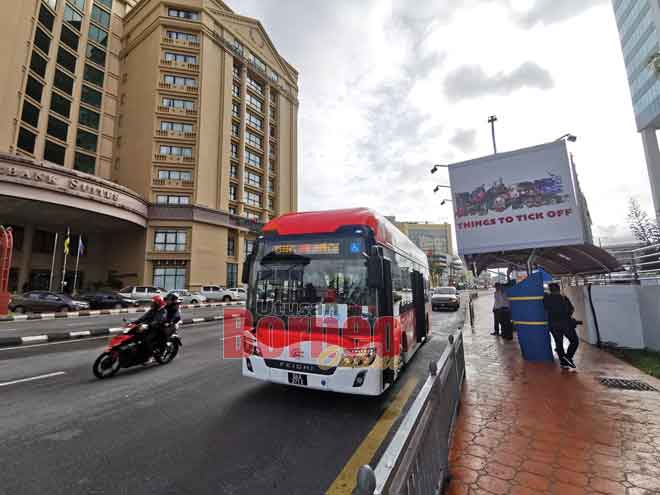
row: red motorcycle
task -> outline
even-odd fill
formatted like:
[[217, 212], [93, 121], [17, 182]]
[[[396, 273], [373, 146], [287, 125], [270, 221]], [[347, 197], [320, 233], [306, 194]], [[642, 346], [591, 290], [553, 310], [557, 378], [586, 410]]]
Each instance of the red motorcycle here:
[[120, 368], [127, 368], [145, 364], [152, 356], [161, 365], [167, 364], [175, 358], [183, 343], [177, 333], [178, 324], [171, 328], [165, 330], [167, 337], [164, 343], [156, 343], [153, 348], [153, 353], [149, 356], [143, 342], [147, 325], [138, 325], [131, 323], [126, 326], [123, 333], [112, 337], [107, 348], [95, 361], [93, 365], [93, 374], [100, 379], [109, 378], [116, 374]]

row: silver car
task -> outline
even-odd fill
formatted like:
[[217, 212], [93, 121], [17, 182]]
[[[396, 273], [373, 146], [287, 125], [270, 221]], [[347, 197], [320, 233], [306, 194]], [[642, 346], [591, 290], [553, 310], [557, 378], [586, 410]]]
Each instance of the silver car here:
[[177, 293], [183, 304], [196, 304], [205, 303], [207, 300], [206, 296], [198, 292], [194, 292], [186, 290], [176, 290], [171, 292]]

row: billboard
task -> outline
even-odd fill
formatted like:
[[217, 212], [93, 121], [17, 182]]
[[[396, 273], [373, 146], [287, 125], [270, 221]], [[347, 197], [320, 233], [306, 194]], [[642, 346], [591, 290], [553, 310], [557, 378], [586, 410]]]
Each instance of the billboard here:
[[459, 255], [466, 255], [534, 248], [581, 244], [585, 243], [581, 209], [577, 199], [574, 172], [565, 142], [561, 141], [450, 165], [449, 173], [452, 192], [458, 249]]

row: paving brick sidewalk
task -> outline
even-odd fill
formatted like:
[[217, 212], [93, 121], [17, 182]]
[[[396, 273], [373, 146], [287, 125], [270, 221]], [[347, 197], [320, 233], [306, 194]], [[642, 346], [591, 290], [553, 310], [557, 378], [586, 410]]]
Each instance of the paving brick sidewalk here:
[[450, 464], [453, 478], [448, 491], [450, 495], [465, 494], [555, 494], [559, 495], [608, 494], [643, 495], [660, 494], [660, 393], [609, 389], [599, 383], [602, 376], [640, 379], [660, 390], [660, 382], [603, 351], [583, 343], [576, 358], [578, 372], [563, 371], [555, 364], [536, 364], [523, 362], [517, 340], [507, 342], [489, 335], [492, 330], [492, 297], [483, 293], [475, 302], [477, 324], [473, 334], [467, 326], [464, 334], [467, 374], [461, 409], [456, 428]]

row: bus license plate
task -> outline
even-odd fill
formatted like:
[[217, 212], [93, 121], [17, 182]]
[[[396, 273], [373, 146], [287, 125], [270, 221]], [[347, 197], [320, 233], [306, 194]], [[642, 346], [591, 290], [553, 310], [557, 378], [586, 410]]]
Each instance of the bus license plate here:
[[288, 381], [290, 384], [307, 386], [307, 376], [303, 374], [293, 373], [288, 373]]

